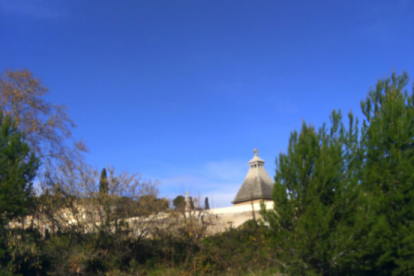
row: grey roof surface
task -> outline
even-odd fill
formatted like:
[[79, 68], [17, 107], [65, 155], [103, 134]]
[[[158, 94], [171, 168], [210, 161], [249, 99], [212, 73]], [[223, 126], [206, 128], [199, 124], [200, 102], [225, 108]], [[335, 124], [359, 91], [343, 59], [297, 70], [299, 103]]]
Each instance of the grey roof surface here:
[[253, 159], [249, 162], [250, 166], [248, 173], [233, 202], [235, 204], [247, 201], [259, 199], [272, 199], [272, 194], [274, 182], [267, 173], [263, 165], [264, 161], [257, 156], [257, 151], [255, 151], [255, 155]]
[[249, 164], [254, 164], [256, 162], [264, 163], [264, 160], [263, 160], [259, 157], [256, 155], [249, 161]]

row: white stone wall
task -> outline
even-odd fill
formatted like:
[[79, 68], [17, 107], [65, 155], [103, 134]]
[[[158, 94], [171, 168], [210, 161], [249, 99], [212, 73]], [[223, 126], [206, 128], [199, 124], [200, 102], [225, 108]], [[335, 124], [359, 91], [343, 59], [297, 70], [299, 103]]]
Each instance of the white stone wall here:
[[[252, 204], [242, 204], [229, 207], [212, 209], [208, 210], [190, 211], [185, 212], [185, 217], [188, 218], [192, 217], [198, 220], [200, 224], [204, 224], [207, 228], [207, 235], [210, 235], [223, 232], [230, 228], [236, 228], [238, 227], [247, 221], [253, 219], [253, 212], [256, 219], [261, 218], [260, 211], [261, 208], [260, 203], [256, 202]], [[169, 221], [174, 218], [167, 213], [161, 213], [157, 215], [144, 218], [140, 217], [132, 217], [124, 220], [132, 229], [144, 229], [148, 230], [153, 227], [167, 227]], [[50, 227], [51, 225], [49, 220], [43, 218], [39, 224], [38, 219], [34, 220], [36, 224], [35, 227], [40, 229], [43, 235], [45, 229], [53, 230]], [[82, 221], [81, 226], [83, 226], [85, 232], [94, 232], [100, 224], [99, 222], [94, 222], [94, 223]], [[15, 228], [22, 228], [22, 223], [15, 222], [11, 222], [8, 227]], [[264, 202], [267, 210], [273, 210], [273, 200]], [[68, 223], [76, 225], [76, 220], [73, 218]], [[23, 226], [26, 228], [31, 225], [28, 220]], [[134, 233], [135, 237], [140, 234], [139, 231]]]
[[[253, 206], [250, 204], [242, 205], [238, 205], [230, 207], [221, 208], [213, 209], [205, 211], [205, 216], [210, 218], [210, 224], [207, 228], [209, 234], [214, 234], [223, 232], [231, 227], [236, 228], [238, 227], [247, 221], [253, 219], [253, 211], [256, 219], [261, 218], [260, 211], [260, 203], [254, 203]], [[266, 201], [265, 204], [267, 210], [273, 210], [273, 201]]]

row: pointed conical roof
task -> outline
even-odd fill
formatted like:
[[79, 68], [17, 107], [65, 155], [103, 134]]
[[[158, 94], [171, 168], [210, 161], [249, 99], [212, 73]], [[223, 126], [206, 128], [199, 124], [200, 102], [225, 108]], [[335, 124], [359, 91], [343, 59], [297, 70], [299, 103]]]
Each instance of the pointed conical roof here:
[[254, 151], [255, 155], [249, 162], [250, 167], [245, 179], [236, 196], [233, 202], [235, 204], [258, 199], [272, 199], [272, 192], [274, 183], [264, 168], [264, 162], [257, 154], [258, 152], [256, 148]]

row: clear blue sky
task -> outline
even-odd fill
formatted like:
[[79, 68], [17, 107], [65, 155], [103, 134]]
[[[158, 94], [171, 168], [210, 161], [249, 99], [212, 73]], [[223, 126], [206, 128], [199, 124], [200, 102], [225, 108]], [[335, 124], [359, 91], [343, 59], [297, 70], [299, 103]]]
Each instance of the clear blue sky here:
[[275, 159], [279, 152], [286, 150], [290, 131], [300, 128], [303, 119], [317, 126], [328, 120], [332, 109], [340, 109], [346, 113], [351, 109], [361, 118], [359, 105], [378, 78], [390, 74], [393, 68], [400, 74], [404, 68], [414, 78], [414, 0], [293, 1], [257, 0], [148, 0], [143, 1], [65, 0], [0, 0], [0, 71], [9, 68], [28, 68], [50, 88], [50, 102], [68, 105], [70, 115], [78, 125], [74, 137], [85, 139], [90, 150], [87, 159], [89, 163], [100, 168], [110, 164], [118, 169], [141, 173], [145, 179], [161, 180], [160, 195], [173, 197], [186, 191], [210, 197], [210, 205], [217, 207], [230, 205], [248, 170], [247, 162], [252, 158], [254, 147], [258, 149], [269, 175], [274, 177]]

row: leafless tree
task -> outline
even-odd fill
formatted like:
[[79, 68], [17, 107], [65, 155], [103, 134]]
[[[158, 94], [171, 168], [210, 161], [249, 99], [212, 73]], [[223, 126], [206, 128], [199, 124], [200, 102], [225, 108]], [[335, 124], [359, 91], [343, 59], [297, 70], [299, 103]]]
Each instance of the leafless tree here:
[[88, 151], [86, 145], [81, 141], [71, 141], [72, 135], [72, 131], [76, 126], [67, 113], [67, 108], [63, 105], [52, 104], [46, 101], [45, 97], [49, 92], [48, 88], [44, 86], [39, 78], [34, 77], [33, 73], [26, 69], [13, 70], [9, 69], [0, 74], [0, 107], [4, 112], [12, 117], [18, 129], [25, 133], [25, 140], [41, 159], [43, 164], [47, 164], [50, 166], [57, 167], [63, 164], [67, 166], [74, 166], [75, 161], [80, 159], [83, 153]]

